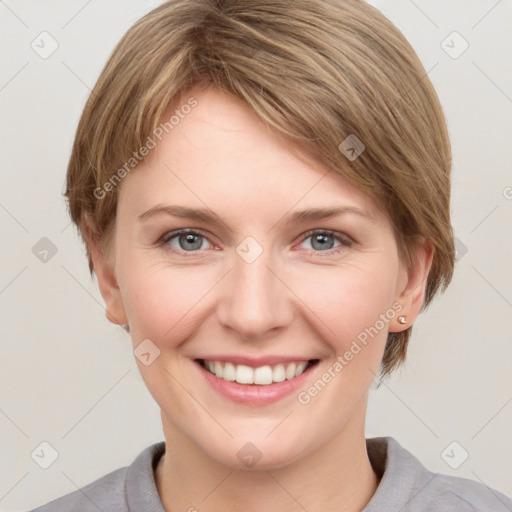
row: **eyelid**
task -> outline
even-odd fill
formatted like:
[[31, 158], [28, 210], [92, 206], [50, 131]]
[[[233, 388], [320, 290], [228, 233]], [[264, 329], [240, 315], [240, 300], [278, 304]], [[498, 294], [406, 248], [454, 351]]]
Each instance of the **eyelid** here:
[[322, 251], [318, 251], [311, 249], [306, 249], [309, 253], [313, 252], [315, 255], [326, 256], [324, 257], [332, 256], [337, 253], [350, 247], [357, 242], [353, 238], [349, 236], [344, 233], [333, 230], [327, 229], [316, 228], [305, 232], [307, 233], [302, 234], [300, 239], [299, 244], [303, 242], [312, 236], [318, 234], [326, 234], [338, 241], [341, 245], [335, 248]]
[[[180, 229], [169, 231], [165, 233], [161, 236], [157, 242], [160, 245], [164, 245], [171, 240], [181, 235], [187, 234], [191, 233], [200, 235], [213, 245], [217, 245], [211, 239], [213, 236], [199, 228], [183, 228]], [[189, 251], [192, 252], [199, 252], [197, 251]], [[181, 252], [187, 252], [186, 250]]]
[[316, 229], [309, 230], [305, 233], [301, 235], [303, 240], [304, 240], [313, 235], [318, 234], [327, 234], [340, 241], [343, 241], [347, 243], [355, 243], [354, 239], [344, 233], [329, 229], [314, 228]]

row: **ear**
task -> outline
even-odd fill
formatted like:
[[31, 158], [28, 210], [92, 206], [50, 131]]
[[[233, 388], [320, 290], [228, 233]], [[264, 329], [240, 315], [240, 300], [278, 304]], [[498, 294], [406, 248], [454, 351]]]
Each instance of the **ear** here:
[[[414, 323], [420, 312], [423, 305], [427, 284], [428, 275], [433, 261], [434, 249], [431, 243], [422, 238], [416, 245], [412, 251], [412, 262], [411, 267], [407, 269], [405, 263], [401, 263], [401, 268], [397, 291], [396, 301], [402, 305], [402, 308], [391, 322], [389, 332], [400, 332], [406, 330]], [[405, 322], [401, 323], [398, 319], [405, 317]]]
[[123, 325], [129, 324], [127, 318], [119, 287], [115, 275], [115, 268], [113, 262], [113, 258], [108, 258], [112, 254], [107, 254], [91, 222], [86, 219], [84, 228], [82, 232], [93, 263], [94, 271], [96, 274], [101, 294], [105, 303], [105, 314], [107, 319], [114, 324]]

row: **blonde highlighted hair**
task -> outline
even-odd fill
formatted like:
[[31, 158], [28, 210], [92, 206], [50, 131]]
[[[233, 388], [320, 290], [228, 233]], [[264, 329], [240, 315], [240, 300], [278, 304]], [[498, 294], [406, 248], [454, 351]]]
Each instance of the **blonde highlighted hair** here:
[[[440, 101], [416, 53], [400, 31], [375, 8], [360, 0], [171, 0], [160, 5], [135, 23], [117, 45], [104, 68], [86, 104], [77, 129], [68, 168], [66, 195], [70, 214], [87, 244], [96, 239], [108, 251], [116, 214], [119, 187], [112, 187], [100, 197], [97, 191], [105, 187], [161, 123], [165, 111], [174, 100], [196, 86], [212, 86], [241, 99], [273, 130], [313, 153], [322, 162], [380, 203], [392, 220], [401, 257], [410, 266], [415, 242], [421, 237], [431, 242], [435, 252], [425, 294], [424, 308], [439, 290], [444, 290], [452, 278], [455, 252], [450, 217], [450, 188], [451, 148]], [[381, 367], [383, 378], [404, 361], [411, 328], [402, 332], [389, 334]], [[353, 161], [339, 149], [340, 144], [352, 134], [365, 144], [365, 150]], [[91, 275], [94, 268], [87, 248]]]

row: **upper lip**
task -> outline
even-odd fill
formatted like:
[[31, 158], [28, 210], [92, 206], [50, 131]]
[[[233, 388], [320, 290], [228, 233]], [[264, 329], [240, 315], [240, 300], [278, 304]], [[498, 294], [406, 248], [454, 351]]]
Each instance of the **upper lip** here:
[[229, 362], [235, 365], [245, 365], [254, 368], [265, 366], [270, 366], [280, 364], [285, 364], [295, 362], [307, 362], [316, 358], [296, 356], [270, 356], [252, 357], [233, 355], [212, 355], [210, 356], [205, 356], [197, 359], [210, 361]]

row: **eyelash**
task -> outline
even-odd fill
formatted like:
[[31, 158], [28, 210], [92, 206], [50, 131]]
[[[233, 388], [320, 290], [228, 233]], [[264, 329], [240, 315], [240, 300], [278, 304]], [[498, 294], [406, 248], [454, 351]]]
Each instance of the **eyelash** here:
[[[310, 252], [320, 255], [332, 256], [351, 246], [355, 242], [346, 235], [329, 230], [325, 230], [315, 229], [316, 230], [311, 230], [302, 235], [301, 243], [315, 235], [327, 235], [333, 238], [342, 244], [336, 248], [330, 249], [323, 251], [312, 249], [305, 249]], [[176, 238], [184, 234], [193, 234], [198, 235], [206, 239], [211, 243], [207, 235], [200, 230], [189, 228], [170, 232], [163, 235], [157, 243], [174, 253], [179, 254], [187, 253], [192, 254], [200, 252], [201, 249], [194, 251], [177, 250], [176, 248], [170, 246], [169, 243], [172, 239]]]

